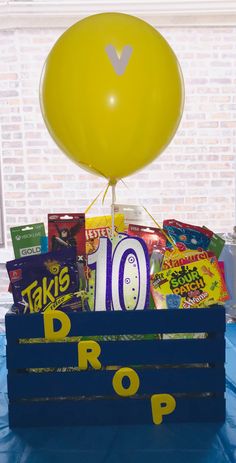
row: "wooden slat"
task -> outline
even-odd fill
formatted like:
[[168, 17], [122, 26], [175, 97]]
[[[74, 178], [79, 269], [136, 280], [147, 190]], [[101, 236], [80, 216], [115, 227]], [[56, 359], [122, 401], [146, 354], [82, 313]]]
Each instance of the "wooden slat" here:
[[[102, 365], [117, 365], [121, 366], [138, 365], [167, 364], [200, 363], [223, 363], [225, 358], [225, 341], [223, 337], [214, 339], [188, 339], [156, 341], [114, 341], [100, 342], [101, 352], [99, 359]], [[47, 343], [45, 344], [17, 344], [7, 345], [7, 363], [8, 369], [36, 368], [59, 367], [74, 367], [78, 366], [78, 350], [77, 343]]]
[[[82, 372], [38, 373], [40, 374], [30, 373], [8, 375], [8, 393], [10, 401], [22, 398], [57, 397], [96, 396], [117, 396], [112, 385], [112, 381], [115, 371], [89, 371]], [[204, 392], [219, 393], [223, 393], [225, 389], [225, 374], [223, 366], [222, 368], [171, 368], [135, 370], [139, 376], [140, 384], [138, 394], [171, 393], [199, 393]]]
[[[93, 425], [116, 424], [141, 424], [152, 423], [152, 417], [150, 399], [124, 398], [126, 399], [102, 400], [104, 399], [92, 400], [84, 400], [32, 402], [10, 403], [9, 408], [9, 417], [10, 427], [25, 426], [38, 426]], [[164, 423], [178, 421], [180, 422], [223, 421], [225, 417], [225, 402], [223, 397], [216, 397], [212, 398], [180, 398], [176, 400], [177, 404], [174, 412], [168, 415], [164, 416]]]
[[[223, 308], [219, 306], [205, 309], [155, 310], [130, 311], [99, 312], [93, 313], [89, 312], [77, 313], [69, 313], [68, 315], [71, 321], [71, 327], [70, 336], [90, 336], [103, 335], [165, 333], [170, 332], [176, 333], [213, 332], [224, 332], [225, 328], [225, 312]], [[22, 316], [9, 312], [6, 316], [6, 328], [7, 342], [10, 343], [19, 338], [30, 338], [44, 337], [43, 314], [29, 314]]]

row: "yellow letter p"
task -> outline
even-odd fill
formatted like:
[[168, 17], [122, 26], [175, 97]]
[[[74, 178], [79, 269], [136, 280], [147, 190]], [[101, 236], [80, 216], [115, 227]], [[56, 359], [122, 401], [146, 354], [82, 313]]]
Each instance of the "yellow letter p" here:
[[154, 424], [158, 425], [162, 423], [163, 419], [163, 416], [166, 415], [170, 414], [175, 410], [176, 406], [176, 402], [174, 397], [168, 394], [154, 394], [156, 395], [152, 395], [151, 400], [152, 416]]

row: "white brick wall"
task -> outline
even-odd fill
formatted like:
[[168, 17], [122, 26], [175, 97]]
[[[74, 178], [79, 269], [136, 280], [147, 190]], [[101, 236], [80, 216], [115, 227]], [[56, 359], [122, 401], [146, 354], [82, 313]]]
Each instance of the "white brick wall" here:
[[[159, 29], [172, 46], [180, 61], [184, 76], [186, 91], [186, 99], [184, 116], [176, 136], [169, 147], [162, 156], [141, 172], [127, 179], [129, 191], [120, 183], [117, 188], [117, 202], [135, 202], [137, 198], [146, 205], [160, 223], [164, 217], [172, 217], [197, 224], [203, 224], [217, 231], [230, 231], [235, 223], [235, 167], [234, 163], [236, 135], [236, 30], [232, 27], [198, 27], [184, 28], [173, 27]], [[6, 235], [10, 247], [9, 228], [14, 225], [39, 221], [46, 221], [47, 212], [66, 211], [83, 211], [99, 191], [105, 187], [104, 180], [91, 175], [76, 166], [65, 156], [61, 153], [50, 138], [41, 117], [38, 96], [39, 81], [43, 63], [50, 49], [63, 30], [59, 29], [17, 29], [6, 31], [0, 31], [0, 140], [4, 186], [4, 202], [6, 221]], [[104, 207], [99, 203], [90, 211], [94, 215], [109, 212], [109, 198]], [[4, 291], [8, 285], [3, 267], [0, 271], [0, 291]]]

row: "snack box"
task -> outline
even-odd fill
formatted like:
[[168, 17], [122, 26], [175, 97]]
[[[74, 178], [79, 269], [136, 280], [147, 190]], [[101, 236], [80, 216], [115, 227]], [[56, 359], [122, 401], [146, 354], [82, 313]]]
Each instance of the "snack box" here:
[[[225, 416], [225, 372], [224, 368], [225, 356], [225, 312], [223, 307], [215, 305], [209, 309], [161, 310], [68, 313], [63, 339], [45, 340], [46, 328], [50, 315], [40, 313], [19, 315], [9, 311], [6, 315], [7, 361], [8, 375], [9, 427], [38, 426], [60, 426], [116, 424], [160, 424], [153, 408], [155, 401], [171, 396], [176, 405], [170, 414], [164, 403], [163, 422], [188, 422], [223, 421]], [[124, 340], [102, 341], [96, 341], [96, 336], [113, 335], [115, 340], [117, 335], [150, 334], [155, 332], [163, 335], [167, 333], [208, 333], [207, 338], [191, 339], [147, 340]], [[98, 370], [96, 364], [86, 368], [83, 363], [81, 337], [94, 345], [98, 346]], [[118, 387], [120, 371], [121, 369], [124, 376], [131, 374], [130, 383], [125, 380]], [[54, 320], [56, 331], [60, 330], [65, 321]], [[129, 393], [125, 395], [119, 392], [125, 389]]]

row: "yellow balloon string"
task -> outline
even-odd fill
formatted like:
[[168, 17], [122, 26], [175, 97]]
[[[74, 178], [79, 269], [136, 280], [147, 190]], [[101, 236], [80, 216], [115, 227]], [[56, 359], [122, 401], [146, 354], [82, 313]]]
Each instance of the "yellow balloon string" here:
[[[173, 249], [178, 249], [175, 243], [171, 237], [167, 234], [155, 219], [152, 215], [147, 209], [146, 207], [142, 205], [140, 201], [138, 199], [138, 201], [140, 205], [152, 220], [165, 237], [172, 245], [175, 248]], [[124, 179], [120, 179], [124, 186], [130, 191], [130, 189], [127, 184], [122, 180]]]
[[178, 248], [177, 247], [173, 240], [163, 229], [158, 223], [155, 219], [147, 209], [145, 206], [141, 205], [141, 206], [153, 221], [160, 230], [167, 240], [171, 243], [174, 248]]
[[103, 191], [102, 189], [99, 193], [92, 201], [86, 209], [84, 213], [85, 213], [85, 215], [87, 214], [92, 207], [96, 202], [100, 196], [103, 192]]
[[[174, 249], [178, 249], [175, 243], [171, 237], [167, 234], [156, 220], [148, 210], [145, 206], [144, 207], [138, 199], [139, 204], [151, 219], [157, 227], [162, 233], [165, 237], [172, 245]], [[103, 193], [102, 201], [102, 205], [103, 205], [108, 192], [109, 187], [113, 185], [113, 184], [109, 179], [109, 181], [105, 189], [104, 194], [102, 189], [98, 195], [94, 198], [90, 204], [86, 209], [84, 213], [87, 214], [92, 207], [96, 202], [102, 193]], [[130, 189], [123, 179], [120, 179], [124, 186], [130, 191]]]
[[84, 213], [87, 214], [92, 207], [96, 202], [102, 193], [103, 193], [102, 201], [102, 205], [104, 204], [105, 198], [106, 198], [109, 187], [113, 184], [109, 181], [105, 189], [105, 191], [103, 190], [102, 189], [99, 193], [92, 201], [86, 209]]
[[103, 195], [102, 201], [102, 205], [104, 205], [105, 198], [106, 198], [109, 187], [111, 186], [110, 181], [109, 181]]

